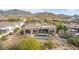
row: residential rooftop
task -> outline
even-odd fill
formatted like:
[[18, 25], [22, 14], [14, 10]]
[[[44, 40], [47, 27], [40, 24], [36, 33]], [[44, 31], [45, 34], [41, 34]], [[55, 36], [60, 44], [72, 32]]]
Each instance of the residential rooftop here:
[[25, 26], [26, 24], [25, 29], [27, 28], [28, 29], [36, 29], [43, 28], [41, 29], [45, 28], [43, 29], [47, 28], [51, 28], [56, 29], [56, 26], [54, 25], [50, 25], [46, 23], [42, 24], [38, 23], [28, 24], [26, 22]]
[[68, 24], [64, 24], [69, 28], [79, 28], [79, 24], [75, 23], [72, 23]]
[[23, 22], [7, 22], [3, 21], [5, 22], [0, 22], [0, 28], [3, 28], [9, 26], [13, 26], [21, 23]]

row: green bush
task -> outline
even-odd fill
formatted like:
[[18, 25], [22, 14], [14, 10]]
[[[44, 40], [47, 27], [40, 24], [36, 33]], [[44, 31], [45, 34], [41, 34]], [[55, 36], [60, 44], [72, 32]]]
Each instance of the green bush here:
[[57, 32], [58, 34], [60, 30], [64, 30], [65, 31], [69, 29], [61, 22], [59, 22], [55, 24], [57, 28]]
[[60, 30], [59, 35], [59, 36], [63, 38], [68, 39], [74, 36], [74, 34], [68, 30], [64, 31], [66, 30]]
[[73, 37], [69, 39], [68, 38], [68, 43], [72, 44], [78, 47], [79, 47], [79, 36], [75, 36]]
[[36, 39], [32, 37], [25, 37], [27, 38], [22, 38], [18, 45], [15, 47], [16, 49], [25, 50], [40, 50], [41, 48], [41, 46], [40, 42]]
[[64, 25], [61, 23], [57, 23], [56, 25], [57, 29], [57, 34], [62, 28], [63, 30]]
[[9, 17], [8, 16], [7, 21], [12, 21], [10, 22], [14, 21], [12, 22], [18, 21], [22, 21], [22, 19], [17, 17]]

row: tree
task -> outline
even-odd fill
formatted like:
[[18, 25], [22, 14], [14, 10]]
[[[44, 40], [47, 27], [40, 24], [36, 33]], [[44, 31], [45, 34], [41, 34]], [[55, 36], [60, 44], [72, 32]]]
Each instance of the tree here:
[[68, 27], [67, 26], [63, 26], [62, 30], [63, 29], [65, 31], [69, 30], [68, 29]]
[[32, 37], [27, 37], [20, 39], [23, 41], [19, 42], [19, 43], [16, 47], [17, 49], [24, 50], [40, 50], [41, 49], [41, 45], [39, 41], [36, 39]]
[[61, 30], [62, 30], [64, 26], [63, 23], [58, 22], [58, 23], [55, 24], [57, 28], [57, 33]]

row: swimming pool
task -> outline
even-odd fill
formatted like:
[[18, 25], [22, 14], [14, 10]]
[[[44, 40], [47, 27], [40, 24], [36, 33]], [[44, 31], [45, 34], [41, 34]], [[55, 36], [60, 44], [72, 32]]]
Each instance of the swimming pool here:
[[49, 37], [49, 35], [47, 34], [35, 34], [35, 36], [34, 34], [35, 38], [40, 39], [45, 39]]

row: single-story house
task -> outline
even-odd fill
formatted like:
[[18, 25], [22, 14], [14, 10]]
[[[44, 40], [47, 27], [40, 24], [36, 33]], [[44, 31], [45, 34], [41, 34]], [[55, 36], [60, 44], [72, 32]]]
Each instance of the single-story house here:
[[23, 35], [24, 34], [25, 35], [29, 35], [33, 36], [40, 37], [44, 38], [46, 36], [47, 37], [50, 33], [52, 35], [56, 33], [56, 26], [55, 25], [51, 25], [45, 24], [33, 23], [35, 24], [26, 24], [26, 25], [20, 33]]
[[0, 32], [4, 32], [13, 31], [16, 27], [20, 27], [24, 25], [24, 23], [22, 22], [0, 22]]
[[69, 24], [65, 24], [69, 29], [70, 31], [76, 35], [79, 35], [79, 24], [75, 23], [71, 23]]

